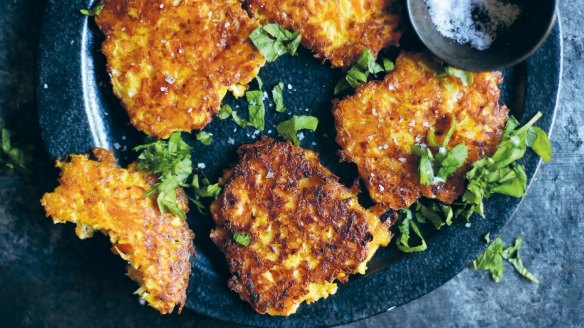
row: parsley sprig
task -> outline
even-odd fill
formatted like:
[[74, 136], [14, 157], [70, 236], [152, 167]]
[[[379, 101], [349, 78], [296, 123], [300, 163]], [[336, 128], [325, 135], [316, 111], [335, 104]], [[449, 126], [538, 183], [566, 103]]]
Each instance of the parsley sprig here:
[[347, 72], [344, 78], [339, 81], [335, 87], [334, 94], [336, 95], [347, 90], [353, 89], [367, 82], [372, 74], [374, 76], [380, 73], [392, 71], [394, 68], [394, 64], [391, 60], [384, 58], [378, 63], [370, 49], [365, 49], [360, 54], [356, 63]]

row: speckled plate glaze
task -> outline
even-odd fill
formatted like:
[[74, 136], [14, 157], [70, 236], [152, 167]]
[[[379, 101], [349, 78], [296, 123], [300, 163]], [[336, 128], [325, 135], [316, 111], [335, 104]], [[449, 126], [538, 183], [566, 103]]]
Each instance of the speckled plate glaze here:
[[[251, 307], [227, 288], [228, 273], [224, 258], [208, 237], [213, 224], [211, 218], [191, 210], [188, 221], [197, 234], [195, 243], [199, 257], [194, 260], [186, 307], [201, 314], [235, 323], [258, 326], [327, 326], [345, 323], [379, 314], [428, 293], [458, 274], [485, 246], [482, 237], [486, 232], [496, 235], [509, 220], [520, 203], [518, 199], [494, 196], [486, 204], [487, 219], [474, 218], [468, 229], [461, 221], [439, 232], [428, 231], [428, 251], [415, 254], [402, 254], [393, 246], [380, 250], [370, 264], [367, 275], [352, 277], [348, 283], [341, 285], [336, 295], [307, 306], [301, 306], [297, 314], [284, 318], [256, 314]], [[79, 16], [79, 9], [89, 7], [89, 2], [74, 0], [49, 0], [45, 11], [38, 63], [37, 92], [42, 132], [49, 153], [55, 158], [74, 152], [87, 152], [91, 147], [100, 146], [114, 150], [122, 165], [131, 161], [137, 156], [130, 149], [143, 141], [144, 136], [133, 128], [119, 102], [113, 95], [105, 67], [106, 60], [99, 50], [103, 37], [92, 19]], [[319, 151], [323, 164], [341, 177], [342, 182], [349, 184], [357, 177], [355, 166], [338, 162], [331, 106], [334, 86], [343, 73], [315, 60], [308, 51], [302, 49], [296, 57], [285, 56], [263, 68], [260, 75], [267, 91], [280, 81], [284, 81], [287, 113], [280, 114], [268, 108], [265, 134], [276, 137], [273, 125], [295, 114], [315, 115], [321, 120], [317, 133], [308, 133], [301, 146]], [[561, 71], [561, 28], [557, 24], [551, 35], [540, 50], [529, 60], [505, 72], [504, 100], [523, 123], [540, 110], [545, 114], [538, 124], [547, 131], [551, 129], [555, 114]], [[187, 136], [194, 148], [193, 158], [201, 173], [214, 180], [236, 160], [236, 150], [239, 145], [252, 142], [258, 137], [249, 129], [240, 129], [230, 120], [221, 121], [216, 119], [206, 130], [214, 134], [212, 146], [204, 146]], [[530, 182], [539, 165], [539, 159], [530, 152], [524, 159]], [[404, 49], [421, 49], [412, 32], [407, 32], [402, 42]], [[245, 103], [230, 98], [225, 100], [245, 115]]]

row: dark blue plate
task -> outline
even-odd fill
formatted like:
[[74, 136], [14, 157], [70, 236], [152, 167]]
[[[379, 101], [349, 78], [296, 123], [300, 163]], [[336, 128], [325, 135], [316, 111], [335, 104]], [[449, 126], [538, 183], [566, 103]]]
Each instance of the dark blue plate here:
[[[287, 318], [258, 315], [234, 293], [227, 290], [228, 273], [224, 258], [207, 237], [213, 225], [211, 218], [191, 211], [188, 221], [197, 234], [195, 243], [199, 257], [194, 260], [186, 307], [204, 315], [241, 324], [264, 326], [307, 326], [340, 324], [372, 316], [408, 302], [433, 290], [459, 273], [485, 246], [482, 237], [487, 231], [495, 236], [510, 219], [521, 200], [505, 197], [492, 197], [486, 204], [487, 220], [474, 218], [469, 228], [459, 221], [451, 227], [428, 235], [429, 249], [425, 252], [407, 255], [399, 252], [393, 246], [380, 250], [370, 264], [367, 275], [353, 277], [348, 283], [341, 285], [336, 295], [299, 309], [298, 313]], [[86, 1], [50, 0], [45, 11], [40, 47], [41, 53], [38, 63], [37, 91], [42, 133], [49, 152], [54, 158], [73, 152], [87, 152], [91, 147], [100, 146], [114, 150], [121, 163], [125, 164], [136, 158], [131, 147], [143, 142], [144, 136], [133, 128], [119, 102], [113, 95], [105, 67], [106, 61], [99, 48], [103, 38], [92, 18], [86, 19], [79, 14], [79, 9], [89, 7]], [[317, 133], [308, 133], [301, 146], [319, 151], [323, 164], [341, 177], [342, 182], [349, 184], [358, 176], [353, 165], [339, 163], [331, 107], [334, 86], [343, 73], [315, 60], [308, 51], [302, 49], [297, 57], [286, 56], [263, 68], [260, 75], [268, 92], [279, 80], [285, 83], [286, 113], [280, 114], [268, 108], [265, 134], [276, 137], [274, 124], [296, 114], [316, 115], [321, 120]], [[504, 100], [523, 123], [540, 110], [545, 114], [538, 124], [549, 132], [554, 119], [561, 71], [561, 29], [557, 26], [542, 48], [529, 60], [505, 72]], [[235, 151], [239, 145], [252, 142], [258, 138], [251, 129], [240, 129], [230, 120], [221, 121], [217, 119], [205, 130], [215, 134], [212, 146], [203, 146], [190, 136], [186, 137], [194, 147], [193, 157], [202, 174], [214, 180], [236, 160]], [[539, 160], [530, 151], [524, 160], [530, 181], [539, 166]], [[421, 49], [412, 32], [405, 34], [402, 44], [405, 49]], [[245, 103], [232, 99], [225, 99], [243, 115], [247, 114]]]

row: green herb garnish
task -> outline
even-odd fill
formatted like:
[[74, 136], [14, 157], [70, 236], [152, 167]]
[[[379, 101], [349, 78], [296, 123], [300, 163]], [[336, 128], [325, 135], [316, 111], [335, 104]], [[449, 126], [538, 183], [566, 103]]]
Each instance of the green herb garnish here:
[[241, 245], [246, 247], [250, 245], [251, 241], [251, 235], [249, 234], [237, 232], [236, 231], [233, 235], [233, 240], [237, 243]]
[[220, 111], [219, 116], [221, 120], [227, 119], [228, 117], [232, 117], [233, 121], [239, 126], [243, 128], [247, 127], [248, 126], [248, 122], [246, 120], [242, 119], [238, 116], [237, 112], [233, 110], [231, 106], [227, 104], [223, 104], [225, 105], [222, 105]]
[[[488, 198], [493, 194], [497, 193], [515, 197], [520, 197], [525, 194], [527, 179], [524, 167], [516, 162], [525, 155], [527, 148], [531, 148], [546, 161], [552, 158], [551, 145], [546, 133], [533, 125], [541, 116], [540, 112], [523, 127], [519, 127], [519, 123], [514, 117], [510, 117], [506, 126], [501, 140], [494, 155], [475, 162], [472, 169], [466, 174], [467, 182], [467, 189], [459, 201], [451, 205], [446, 205], [436, 200], [421, 199], [408, 209], [417, 222], [422, 223], [431, 222], [436, 229], [451, 225], [454, 219], [464, 218], [468, 221], [474, 212], [484, 217], [483, 200]], [[428, 159], [420, 162], [420, 171], [421, 181], [435, 181], [437, 176], [441, 180], [441, 175], [455, 171], [454, 168], [460, 163], [459, 156], [453, 156], [456, 160], [449, 161], [442, 172], [434, 175], [436, 168], [432, 160], [433, 154], [430, 152], [425, 155]], [[431, 129], [428, 139], [429, 144], [440, 147], [449, 142], [453, 130], [452, 126], [442, 144], [438, 144]], [[520, 260], [512, 260], [518, 267], [517, 271], [522, 271]], [[416, 151], [428, 151], [427, 147], [418, 147]], [[486, 234], [485, 239], [490, 240], [490, 236]], [[494, 273], [494, 277], [499, 274]]]
[[289, 31], [277, 24], [267, 24], [257, 28], [249, 35], [252, 42], [268, 62], [274, 62], [277, 58], [286, 53], [291, 55], [295, 55], [301, 40], [301, 35], [299, 31]]
[[272, 96], [276, 107], [275, 108], [276, 112], [280, 112], [281, 113], [285, 111], [285, 108], [283, 95], [284, 83], [280, 82], [276, 85], [275, 85], [272, 91]]
[[[413, 215], [410, 209], [400, 211], [400, 214], [403, 216], [402, 221], [399, 227], [400, 235], [397, 241], [397, 245], [398, 249], [406, 253], [426, 251], [427, 245], [422, 235], [413, 219]], [[420, 240], [419, 245], [415, 246], [410, 246], [411, 230]]]
[[435, 155], [427, 145], [414, 145], [412, 148], [412, 153], [420, 157], [420, 161], [418, 169], [421, 185], [433, 185], [443, 183], [451, 176], [465, 163], [468, 153], [467, 146], [461, 143], [449, 151], [446, 149], [455, 128], [456, 121], [453, 119], [449, 130], [441, 146], [436, 141], [434, 129], [430, 129], [428, 136], [428, 142], [430, 146], [438, 147], [438, 151]]
[[470, 85], [474, 82], [474, 73], [455, 68], [455, 67], [450, 66], [446, 66], [445, 71], [448, 75], [458, 78], [461, 82], [464, 87], [466, 87]]
[[355, 65], [352, 66], [347, 72], [345, 77], [337, 83], [334, 93], [335, 95], [352, 88], [355, 88], [362, 84], [367, 82], [370, 76], [373, 75], [384, 72], [388, 72], [394, 69], [394, 65], [392, 61], [386, 58], [382, 58], [382, 64], [377, 63], [373, 54], [370, 49], [366, 49], [361, 52]]
[[515, 239], [514, 245], [503, 249], [503, 240], [498, 236], [489, 247], [475, 260], [471, 263], [470, 267], [475, 270], [480, 270], [489, 271], [494, 281], [498, 282], [502, 279], [504, 271], [503, 260], [505, 260], [514, 266], [515, 271], [529, 281], [539, 284], [539, 280], [531, 273], [526, 269], [521, 260], [519, 253], [523, 240], [521, 237]]
[[249, 120], [246, 125], [251, 126], [259, 130], [264, 130], [265, 126], [265, 108], [263, 100], [263, 92], [260, 90], [255, 90], [251, 91], [246, 91], [246, 98], [248, 102], [248, 108]]
[[466, 175], [468, 182], [467, 189], [462, 198], [464, 206], [457, 210], [459, 215], [462, 215], [468, 219], [475, 212], [484, 217], [483, 200], [496, 193], [502, 194], [514, 197], [521, 197], [525, 195], [527, 179], [524, 167], [516, 162], [524, 156], [528, 147], [532, 148], [539, 155], [545, 159], [551, 160], [551, 145], [546, 133], [533, 125], [543, 114], [538, 113], [524, 126], [518, 129], [519, 123], [514, 117], [510, 117], [501, 140], [494, 155], [480, 160], [473, 164], [473, 168]]
[[195, 197], [189, 197], [192, 203], [194, 203], [198, 211], [202, 214], [207, 214], [206, 206], [201, 202], [201, 198], [210, 198], [217, 199], [221, 193], [222, 189], [219, 183], [211, 184], [209, 180], [205, 178], [200, 179], [198, 175], [194, 174], [191, 186], [193, 189]]
[[202, 144], [207, 146], [211, 144], [213, 139], [213, 134], [203, 131], [201, 131], [197, 134], [196, 139], [202, 143]]
[[180, 132], [174, 132], [168, 140], [158, 140], [151, 143], [134, 148], [135, 151], [141, 152], [138, 158], [138, 168], [152, 172], [158, 176], [160, 180], [146, 195], [150, 195], [156, 192], [158, 193], [157, 202], [162, 213], [170, 212], [177, 216], [185, 216], [184, 212], [177, 206], [176, 198], [176, 194], [178, 187], [186, 185], [186, 180], [192, 174], [191, 148], [182, 138]]
[[317, 128], [319, 122], [317, 117], [311, 116], [298, 116], [294, 115], [291, 119], [284, 121], [280, 123], [276, 126], [277, 132], [282, 136], [292, 141], [295, 145], [299, 145], [300, 141], [297, 134], [301, 130], [308, 130], [315, 131]]
[[0, 139], [2, 148], [0, 154], [0, 167], [5, 168], [8, 174], [12, 174], [15, 171], [24, 174], [28, 172], [27, 167], [28, 157], [26, 152], [21, 149], [14, 146], [11, 139], [11, 134], [10, 130], [4, 128], [0, 128]]
[[94, 7], [90, 9], [82, 9], [81, 8], [80, 13], [86, 16], [97, 16], [101, 13], [105, 6], [105, 4], [99, 4]]

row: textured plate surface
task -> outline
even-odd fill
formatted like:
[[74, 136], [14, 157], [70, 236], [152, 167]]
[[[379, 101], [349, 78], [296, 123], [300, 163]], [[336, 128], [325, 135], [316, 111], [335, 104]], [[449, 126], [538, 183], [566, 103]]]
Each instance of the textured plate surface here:
[[[281, 318], [258, 315], [234, 293], [228, 290], [226, 282], [228, 274], [224, 258], [207, 237], [213, 225], [211, 218], [193, 211], [189, 214], [189, 223], [196, 233], [196, 246], [199, 256], [194, 262], [186, 307], [194, 311], [216, 318], [248, 325], [267, 326], [283, 325], [288, 326], [336, 325], [368, 317], [408, 302], [433, 290], [459, 273], [485, 246], [481, 237], [488, 231], [495, 236], [511, 218], [521, 200], [494, 196], [486, 204], [487, 220], [474, 218], [469, 229], [461, 222], [439, 232], [427, 231], [428, 251], [415, 254], [402, 254], [393, 246], [380, 250], [370, 264], [367, 275], [353, 277], [347, 284], [341, 285], [336, 295], [308, 306], [302, 306], [298, 313], [288, 318]], [[43, 137], [49, 152], [54, 158], [73, 152], [86, 152], [95, 145], [114, 150], [120, 162], [125, 165], [136, 157], [131, 147], [143, 142], [144, 136], [133, 128], [119, 102], [113, 95], [105, 67], [105, 59], [99, 50], [103, 37], [92, 19], [80, 16], [78, 10], [89, 6], [86, 1], [68, 0], [50, 0], [45, 11], [38, 64], [37, 93]], [[343, 73], [314, 59], [308, 51], [301, 50], [297, 57], [285, 56], [261, 70], [260, 75], [264, 82], [264, 89], [269, 93], [273, 85], [281, 81], [286, 85], [284, 94], [287, 112], [280, 114], [267, 107], [265, 134], [276, 137], [274, 124], [296, 114], [315, 115], [321, 120], [317, 133], [307, 133], [302, 145], [320, 152], [323, 164], [341, 177], [343, 183], [350, 185], [357, 176], [355, 166], [338, 162], [331, 106], [334, 86]], [[545, 114], [538, 124], [545, 130], [550, 132], [554, 119], [561, 72], [561, 30], [557, 24], [551, 35], [540, 50], [529, 60], [505, 72], [506, 79], [503, 89], [503, 99], [521, 121], [525, 122], [539, 110]], [[213, 181], [236, 160], [235, 151], [239, 145], [252, 142], [259, 137], [250, 129], [240, 129], [230, 120], [221, 121], [217, 119], [205, 130], [214, 134], [212, 146], [204, 146], [187, 137], [194, 147], [193, 161], [204, 168], [198, 170]], [[531, 182], [540, 161], [531, 151], [523, 160]], [[421, 49], [410, 30], [404, 36], [402, 46], [407, 49]], [[243, 115], [247, 114], [245, 102], [228, 98], [228, 102]], [[235, 144], [228, 143], [231, 137]]]

